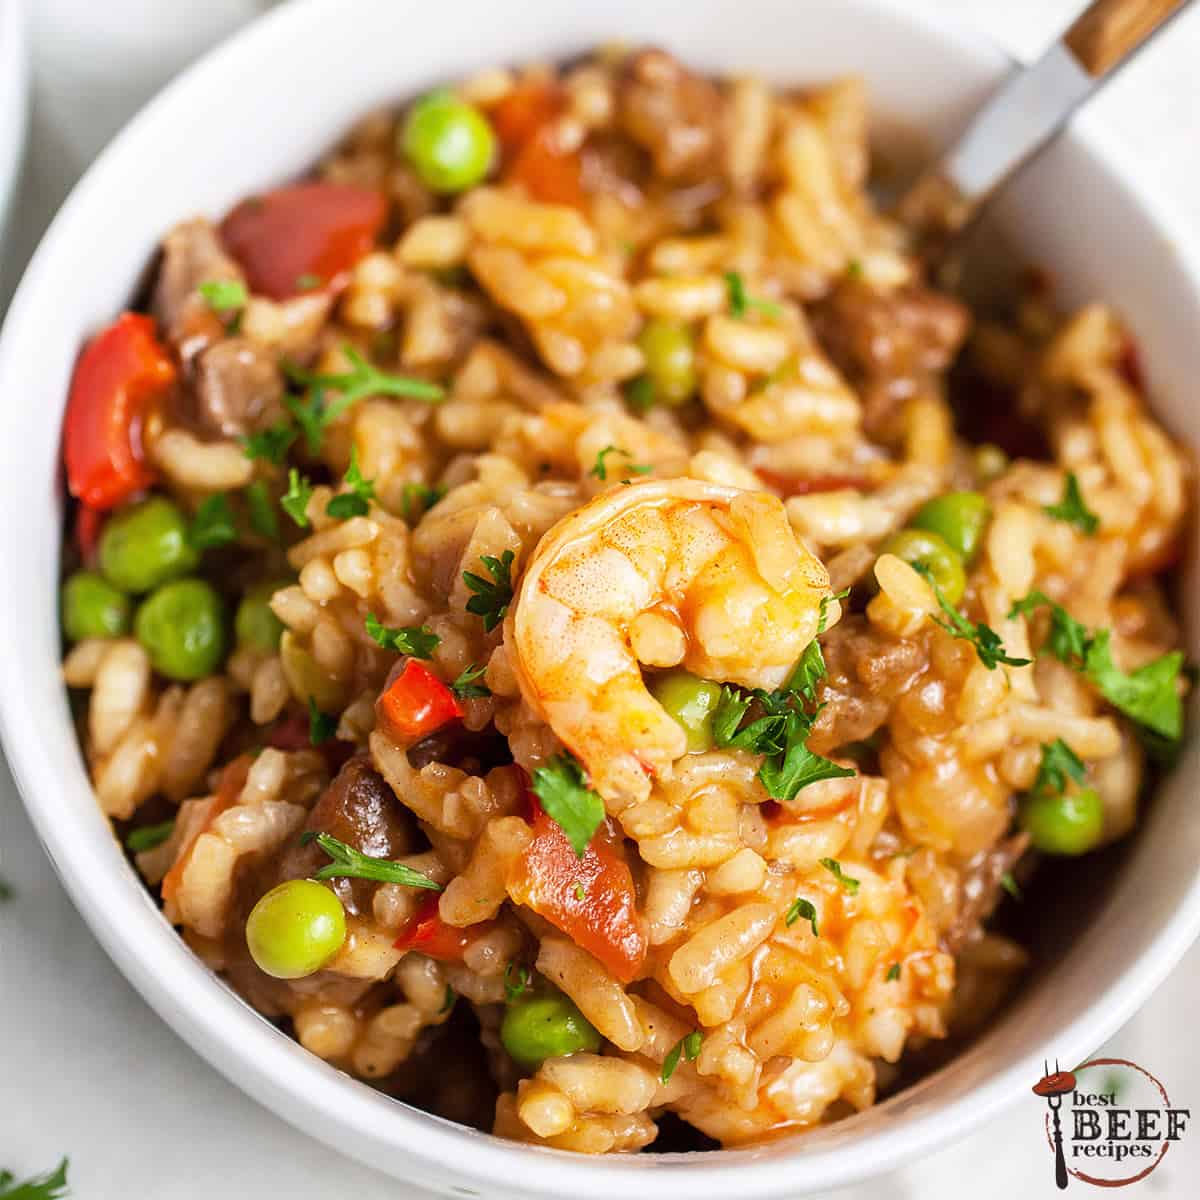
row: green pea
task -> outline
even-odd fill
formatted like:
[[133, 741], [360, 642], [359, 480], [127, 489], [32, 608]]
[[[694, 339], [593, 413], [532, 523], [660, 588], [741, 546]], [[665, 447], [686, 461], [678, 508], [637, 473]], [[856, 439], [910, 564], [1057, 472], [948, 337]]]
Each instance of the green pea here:
[[977, 492], [965, 491], [945, 494], [927, 502], [910, 521], [910, 527], [935, 533], [960, 556], [964, 563], [970, 563], [978, 551], [991, 515], [991, 507], [985, 497]]
[[69, 640], [78, 641], [88, 638], [113, 638], [126, 633], [130, 627], [131, 607], [128, 597], [97, 573], [88, 571], [78, 571], [68, 578], [62, 587], [61, 610], [64, 630]]
[[266, 653], [272, 653], [278, 648], [284, 627], [269, 606], [269, 601], [276, 591], [287, 585], [287, 581], [271, 580], [254, 585], [242, 597], [235, 616], [234, 628], [237, 642], [251, 646]]
[[697, 677], [679, 669], [653, 677], [650, 687], [651, 693], [668, 714], [678, 722], [687, 734], [687, 744], [689, 752], [704, 752], [713, 745], [712, 715], [720, 699], [721, 689], [718, 684]]
[[668, 405], [681, 406], [695, 393], [697, 385], [694, 338], [690, 330], [685, 326], [665, 321], [653, 320], [646, 323], [639, 337], [639, 345], [644, 356], [646, 375], [653, 386], [655, 397]]
[[487, 119], [474, 107], [444, 89], [427, 94], [409, 109], [400, 134], [402, 151], [422, 181], [434, 191], [442, 193], [461, 192], [477, 184], [487, 175], [495, 155], [495, 135]]
[[166, 497], [154, 496], [113, 517], [105, 524], [99, 543], [99, 565], [105, 577], [123, 591], [136, 594], [149, 591], [165, 581], [185, 574], [195, 568], [200, 557], [188, 540], [188, 524], [181, 510]]
[[1086, 788], [1075, 792], [1059, 795], [1038, 792], [1028, 794], [1022, 799], [1019, 809], [1019, 823], [1031, 836], [1032, 845], [1043, 852], [1060, 855], [1078, 855], [1088, 852], [1099, 844], [1103, 832], [1104, 816], [1102, 801], [1094, 789]]
[[932, 580], [948, 603], [957, 604], [965, 592], [965, 574], [962, 562], [956, 552], [937, 534], [929, 531], [909, 528], [895, 533], [882, 545], [880, 553], [892, 554], [913, 565], [919, 565], [927, 569]]
[[321, 969], [340, 949], [346, 937], [346, 920], [341, 902], [330, 889], [313, 880], [295, 879], [280, 884], [261, 897], [249, 914], [245, 929], [247, 945], [255, 962], [264, 973], [278, 979], [298, 979], [312, 974]]
[[522, 999], [508, 1006], [500, 1030], [501, 1042], [516, 1064], [533, 1071], [547, 1058], [569, 1055], [583, 1051], [596, 1052], [601, 1044], [601, 1036], [579, 1011], [572, 1001], [560, 992], [554, 991]]
[[1009, 463], [1009, 457], [1001, 448], [993, 444], [986, 443], [977, 447], [974, 453], [974, 469], [980, 483], [988, 483], [1002, 475], [1007, 470]]
[[147, 651], [154, 669], [171, 679], [186, 681], [202, 678], [214, 672], [223, 658], [226, 640], [223, 604], [215, 590], [201, 579], [189, 578], [164, 584], [154, 591], [139, 607], [134, 622], [135, 635]]

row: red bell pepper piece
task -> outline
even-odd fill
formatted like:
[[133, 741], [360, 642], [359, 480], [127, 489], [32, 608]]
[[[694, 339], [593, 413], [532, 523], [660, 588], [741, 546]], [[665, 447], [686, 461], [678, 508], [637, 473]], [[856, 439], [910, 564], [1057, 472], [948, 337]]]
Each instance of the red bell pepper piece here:
[[143, 457], [142, 429], [150, 407], [164, 396], [176, 380], [176, 368], [155, 334], [154, 322], [148, 316], [125, 313], [90, 342], [79, 359], [72, 380], [64, 428], [64, 454], [70, 493], [94, 510], [108, 510], [154, 482], [155, 475]]
[[512, 901], [528, 906], [570, 937], [575, 943], [598, 959], [617, 979], [626, 984], [636, 977], [647, 954], [647, 934], [637, 911], [633, 876], [620, 845], [602, 826], [593, 837], [583, 857], [578, 857], [560, 826], [540, 806], [530, 792], [534, 807], [533, 839], [523, 856], [517, 861], [507, 884]]
[[464, 710], [449, 687], [417, 660], [409, 658], [401, 671], [381, 695], [377, 703], [377, 718], [400, 741], [412, 742], [421, 739], [452, 720], [463, 716]]
[[347, 184], [318, 181], [289, 185], [239, 203], [221, 224], [221, 238], [245, 271], [251, 290], [276, 300], [285, 300], [314, 287], [341, 286], [351, 268], [372, 249], [387, 214], [387, 203], [381, 190]]
[[553, 135], [552, 121], [563, 111], [564, 98], [560, 89], [550, 84], [528, 83], [517, 87], [497, 104], [490, 115], [504, 154], [506, 178], [521, 183], [535, 200], [581, 207], [585, 201], [582, 179], [582, 160], [578, 151], [564, 151], [557, 144]]
[[440, 918], [438, 907], [438, 897], [435, 893], [426, 899], [411, 922], [394, 944], [396, 949], [416, 951], [441, 961], [461, 962], [467, 949], [471, 943], [494, 926], [495, 922], [490, 920], [464, 928], [450, 926]]

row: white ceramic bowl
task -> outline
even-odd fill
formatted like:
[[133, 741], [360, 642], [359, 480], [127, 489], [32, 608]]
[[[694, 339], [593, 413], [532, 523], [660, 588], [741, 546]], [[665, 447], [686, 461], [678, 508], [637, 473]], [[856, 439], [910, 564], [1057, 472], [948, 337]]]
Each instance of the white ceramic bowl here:
[[2, 247], [8, 213], [19, 175], [26, 134], [28, 73], [27, 50], [21, 0], [0, 0], [0, 247]]
[[[161, 1015], [221, 1072], [310, 1134], [408, 1181], [460, 1196], [683, 1199], [789, 1197], [854, 1181], [923, 1154], [985, 1120], [1039, 1078], [1043, 1057], [1078, 1062], [1133, 1013], [1200, 929], [1200, 815], [1194, 752], [1158, 797], [1117, 877], [1104, 893], [1063, 899], [1096, 910], [1050, 974], [1031, 982], [990, 1033], [944, 1069], [868, 1112], [792, 1141], [721, 1154], [590, 1159], [502, 1142], [395, 1103], [320, 1062], [259, 1017], [205, 969], [167, 925], [115, 845], [89, 788], [60, 679], [56, 588], [60, 529], [59, 423], [75, 354], [85, 338], [126, 303], [162, 232], [195, 212], [219, 213], [239, 197], [306, 168], [364, 110], [487, 64], [565, 55], [612, 37], [665, 44], [694, 64], [717, 71], [755, 70], [787, 84], [862, 71], [881, 112], [923, 130], [934, 144], [948, 137], [1008, 67], [1003, 55], [972, 37], [871, 0], [598, 0], [446, 1], [434, 7], [389, 0], [306, 0], [275, 12], [189, 71], [137, 118], [97, 161], [58, 215], [24, 278], [0, 341], [0, 559], [6, 576], [0, 603], [6, 650], [0, 677], [0, 709], [5, 745], [32, 818], [70, 894], [108, 952]], [[1200, 322], [1200, 261], [1118, 158], [1084, 123], [1042, 159], [1005, 202], [1000, 216], [1036, 261], [1052, 269], [1070, 301], [1097, 295], [1117, 302], [1139, 338], [1160, 412], [1177, 433], [1200, 443], [1200, 410], [1192, 403]]]

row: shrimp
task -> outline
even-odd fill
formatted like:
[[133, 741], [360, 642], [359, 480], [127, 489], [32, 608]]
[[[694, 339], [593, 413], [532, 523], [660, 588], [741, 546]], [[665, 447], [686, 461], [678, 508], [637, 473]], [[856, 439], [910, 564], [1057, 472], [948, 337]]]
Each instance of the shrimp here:
[[821, 562], [797, 542], [780, 500], [768, 494], [688, 479], [618, 485], [552, 526], [536, 547], [506, 621], [504, 637], [525, 700], [586, 767], [593, 785], [615, 813], [649, 795], [653, 777], [669, 777], [672, 763], [686, 753], [686, 733], [649, 693], [640, 665], [681, 666], [702, 678], [752, 687], [778, 688], [819, 628], [821, 600], [829, 594], [829, 578]]

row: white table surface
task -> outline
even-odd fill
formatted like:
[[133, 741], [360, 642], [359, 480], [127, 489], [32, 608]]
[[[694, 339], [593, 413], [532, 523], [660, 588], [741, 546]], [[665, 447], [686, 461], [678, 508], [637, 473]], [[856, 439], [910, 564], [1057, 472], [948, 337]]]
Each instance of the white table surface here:
[[[249, 1100], [188, 1049], [125, 982], [93, 940], [60, 887], [25, 817], [6, 767], [0, 761], [0, 873], [16, 888], [16, 899], [0, 908], [0, 1165], [22, 1174], [46, 1169], [69, 1153], [74, 1195], [85, 1200], [237, 1200], [286, 1195], [291, 1200], [377, 1200], [414, 1195], [413, 1189], [324, 1149]], [[249, 0], [29, 0], [35, 92], [30, 151], [9, 239], [0, 259], [0, 308], [38, 237], [75, 179], [132, 112], [188, 62], [267, 5]], [[1137, 152], [1146, 174], [1200, 224], [1200, 85], [1200, 12], [1189, 15], [1095, 103]], [[838, 1193], [843, 1200], [955, 1200], [967, 1190], [973, 1200], [1027, 1200], [1055, 1195], [1040, 1135], [1039, 1107], [1020, 1103], [995, 1125], [884, 1180]], [[1193, 1006], [1200, 978], [1198, 947], [1130, 1024], [1108, 1043], [1114, 1052], [1147, 1064], [1162, 1077], [1178, 1103], [1200, 1109], [1200, 1051]], [[1076, 0], [908, 0], [913, 4], [976, 24], [1021, 56], [1035, 53], [1078, 7]], [[1199, 1126], [1142, 1186], [1139, 1194], [1178, 1197], [1200, 1195]]]

